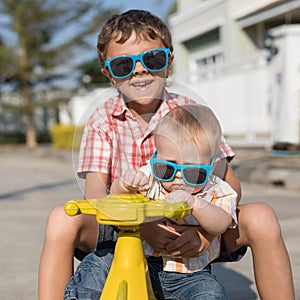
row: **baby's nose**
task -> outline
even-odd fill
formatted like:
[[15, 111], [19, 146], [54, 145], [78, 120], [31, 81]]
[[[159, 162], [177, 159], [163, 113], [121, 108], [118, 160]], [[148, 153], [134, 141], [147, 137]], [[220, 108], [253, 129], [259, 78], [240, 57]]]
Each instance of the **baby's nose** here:
[[177, 170], [175, 174], [175, 177], [178, 178], [182, 178], [182, 175], [180, 170]]

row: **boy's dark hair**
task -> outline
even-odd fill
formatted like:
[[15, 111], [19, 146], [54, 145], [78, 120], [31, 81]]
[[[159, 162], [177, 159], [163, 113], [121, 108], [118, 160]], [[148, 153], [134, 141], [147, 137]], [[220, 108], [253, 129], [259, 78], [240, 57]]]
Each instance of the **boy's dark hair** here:
[[129, 39], [133, 32], [136, 32], [137, 38], [148, 39], [160, 39], [166, 48], [170, 48], [172, 53], [173, 49], [171, 34], [166, 24], [158, 17], [154, 15], [147, 11], [141, 10], [130, 10], [118, 15], [114, 15], [106, 21], [98, 37], [97, 47], [99, 62], [103, 66], [106, 59], [106, 54], [108, 45], [110, 41], [120, 35], [119, 40], [118, 38], [117, 43], [124, 43]]

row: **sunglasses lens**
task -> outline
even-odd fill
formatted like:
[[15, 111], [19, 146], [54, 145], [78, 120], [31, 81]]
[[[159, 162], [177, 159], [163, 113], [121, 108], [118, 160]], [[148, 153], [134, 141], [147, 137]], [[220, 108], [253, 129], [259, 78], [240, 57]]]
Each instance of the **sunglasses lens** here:
[[206, 170], [198, 168], [184, 168], [183, 170], [184, 176], [187, 181], [192, 184], [201, 184], [205, 181], [207, 177], [207, 173]]
[[125, 58], [117, 58], [111, 61], [110, 66], [114, 76], [120, 77], [128, 75], [132, 70], [133, 66], [133, 61], [132, 59], [128, 57], [123, 57]]
[[167, 54], [162, 50], [155, 50], [147, 52], [143, 56], [143, 61], [145, 65], [149, 70], [154, 70], [152, 71], [164, 69], [167, 65]]
[[153, 166], [153, 171], [155, 176], [159, 179], [163, 180], [167, 180], [171, 178], [173, 178], [172, 177], [174, 173], [174, 168], [171, 166], [164, 163], [155, 163]]

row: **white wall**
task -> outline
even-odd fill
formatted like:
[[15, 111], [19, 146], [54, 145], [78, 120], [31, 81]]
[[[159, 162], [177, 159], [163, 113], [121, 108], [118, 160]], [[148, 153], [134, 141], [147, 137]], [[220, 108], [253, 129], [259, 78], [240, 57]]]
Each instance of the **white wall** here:
[[69, 103], [67, 107], [62, 107], [60, 110], [60, 119], [62, 124], [69, 124], [82, 125], [86, 124], [90, 116], [95, 110], [97, 106], [106, 100], [114, 95], [115, 91], [112, 87], [108, 88], [98, 88], [91, 91], [79, 92], [78, 95], [74, 96]]
[[279, 142], [299, 143], [300, 131], [299, 133], [300, 119], [300, 56], [299, 52], [300, 48], [300, 25], [291, 25], [287, 26], [281, 26], [271, 31], [271, 33], [275, 39], [274, 44], [279, 48], [279, 53], [274, 58], [272, 65], [274, 72], [274, 83], [276, 87], [276, 92], [274, 95], [273, 116], [274, 122], [274, 142], [281, 141]]
[[272, 124], [272, 120], [269, 108], [269, 100], [270, 78], [269, 69], [265, 66], [254, 69], [251, 69], [246, 72], [237, 72], [207, 80], [200, 80], [197, 84], [191, 85], [191, 88], [205, 99], [214, 110], [220, 119], [223, 129], [224, 134], [228, 139], [252, 142], [260, 140], [264, 144], [269, 145], [271, 141]]

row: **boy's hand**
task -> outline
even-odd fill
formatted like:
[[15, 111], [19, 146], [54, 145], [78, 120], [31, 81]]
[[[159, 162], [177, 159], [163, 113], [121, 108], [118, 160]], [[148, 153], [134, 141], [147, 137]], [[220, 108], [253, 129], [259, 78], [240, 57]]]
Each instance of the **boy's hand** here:
[[171, 222], [171, 221], [165, 218], [164, 218], [150, 222], [144, 223], [140, 225], [140, 231], [142, 236], [153, 249], [157, 252], [162, 253], [167, 253], [166, 246], [177, 238], [180, 237], [180, 234], [176, 232], [173, 228], [166, 226], [166, 222]]
[[167, 250], [168, 254], [174, 257], [184, 257], [186, 258], [197, 257], [203, 254], [209, 247], [211, 243], [214, 238], [214, 236], [210, 234], [205, 231], [199, 226], [190, 226], [178, 225], [171, 223], [167, 223], [166, 226], [173, 229], [177, 234], [181, 235], [169, 243], [165, 246]]
[[141, 171], [127, 170], [124, 175], [121, 179], [124, 186], [128, 191], [132, 191], [143, 192], [147, 191], [149, 188], [148, 177], [142, 172]]
[[156, 251], [162, 253], [167, 253], [175, 257], [184, 257], [186, 258], [197, 257], [203, 254], [207, 250], [211, 243], [214, 237], [206, 232], [199, 226], [190, 226], [178, 225], [174, 224], [171, 220], [165, 219], [162, 219], [155, 221], [141, 224], [140, 231], [143, 237], [152, 248]]

